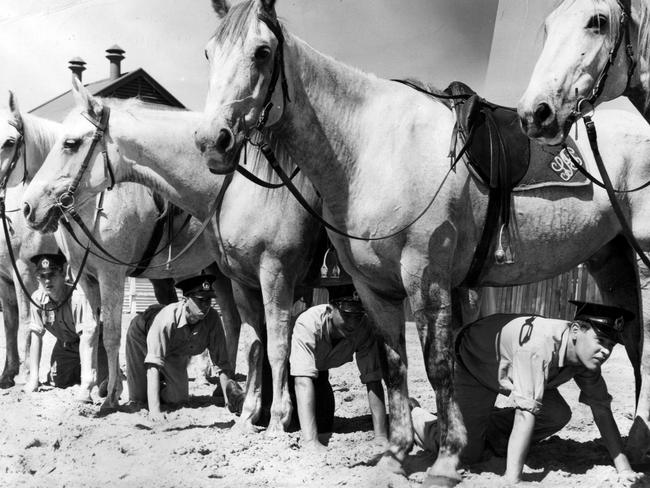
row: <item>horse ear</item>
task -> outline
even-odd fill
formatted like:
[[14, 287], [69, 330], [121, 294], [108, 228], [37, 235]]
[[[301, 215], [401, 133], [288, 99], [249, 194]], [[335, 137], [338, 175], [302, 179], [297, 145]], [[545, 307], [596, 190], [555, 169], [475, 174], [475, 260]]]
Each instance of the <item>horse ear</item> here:
[[227, 0], [212, 0], [212, 5], [219, 18], [223, 18], [228, 12], [230, 8], [230, 2]]
[[17, 99], [14, 94], [10, 89], [9, 91], [8, 106], [14, 116], [19, 117], [20, 117], [20, 113], [18, 104]]
[[276, 1], [274, 0], [261, 0], [261, 5], [263, 9], [270, 13], [274, 13], [274, 10]]
[[100, 101], [93, 97], [90, 93], [76, 77], [73, 77], [73, 88], [72, 92], [77, 106], [87, 111], [89, 115], [99, 118], [101, 114], [103, 107]]

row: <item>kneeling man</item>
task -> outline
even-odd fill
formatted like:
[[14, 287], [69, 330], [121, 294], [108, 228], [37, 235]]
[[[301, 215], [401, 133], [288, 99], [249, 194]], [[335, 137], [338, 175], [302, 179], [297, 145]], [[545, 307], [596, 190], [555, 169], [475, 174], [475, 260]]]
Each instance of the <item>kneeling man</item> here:
[[328, 370], [352, 361], [354, 353], [360, 373], [361, 382], [366, 385], [370, 410], [372, 416], [375, 438], [381, 442], [387, 442], [386, 416], [379, 349], [380, 345], [376, 338], [360, 301], [353, 299], [340, 299], [327, 304], [314, 306], [302, 313], [297, 319], [293, 330], [290, 359], [290, 371], [294, 383], [297, 408], [304, 446], [317, 450], [325, 449], [318, 439], [318, 433], [328, 433], [332, 431], [335, 405], [333, 392], [328, 377]]
[[172, 406], [181, 404], [189, 400], [189, 381], [187, 369], [191, 356], [200, 354], [207, 348], [213, 363], [218, 369], [218, 375], [227, 405], [236, 400], [241, 404], [243, 394], [236, 382], [231, 379], [234, 375], [234, 367], [230, 362], [221, 320], [216, 310], [211, 307], [211, 300], [215, 295], [212, 287], [215, 277], [211, 275], [202, 275], [180, 281], [175, 286], [182, 290], [184, 299], [180, 302], [170, 304], [152, 313], [137, 316], [131, 321], [126, 340], [127, 378], [130, 402], [147, 403], [151, 417], [161, 418], [161, 402]]
[[[620, 343], [625, 321], [632, 318], [633, 314], [621, 308], [591, 303], [572, 301], [577, 307], [574, 321], [569, 321], [526, 315], [499, 314], [488, 316], [464, 327], [457, 336], [454, 381], [457, 401], [467, 430], [467, 444], [462, 454], [464, 461], [470, 463], [480, 461], [487, 445], [497, 454], [507, 456], [505, 477], [507, 483], [519, 482], [530, 444], [550, 436], [564, 427], [571, 419], [571, 409], [558, 391], [557, 387], [573, 378], [581, 391], [579, 401], [590, 406], [594, 419], [616, 468], [620, 478], [633, 480], [635, 475], [623, 450], [623, 444], [610, 407], [611, 399], [601, 372], [601, 366], [609, 357], [615, 344]], [[437, 450], [437, 431], [433, 415], [416, 406], [412, 411], [416, 441], [425, 448]], [[509, 396], [514, 408], [494, 409], [496, 397], [500, 393]]]
[[24, 389], [29, 392], [39, 390], [39, 367], [41, 358], [43, 337], [46, 331], [55, 336], [56, 340], [51, 356], [50, 380], [55, 387], [63, 388], [82, 383], [79, 399], [90, 402], [90, 391], [97, 381], [97, 360], [99, 327], [91, 306], [82, 291], [74, 288], [65, 282], [67, 261], [62, 254], [39, 254], [30, 258], [36, 267], [36, 276], [39, 286], [32, 296], [30, 312], [30, 331], [31, 335], [29, 379]]

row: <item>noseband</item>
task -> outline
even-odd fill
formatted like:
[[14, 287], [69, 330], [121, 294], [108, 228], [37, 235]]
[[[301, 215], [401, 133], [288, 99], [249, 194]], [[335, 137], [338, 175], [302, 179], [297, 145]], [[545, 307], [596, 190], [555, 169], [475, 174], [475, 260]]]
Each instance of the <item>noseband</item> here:
[[628, 67], [626, 88], [629, 87], [630, 81], [636, 66], [631, 42], [630, 29], [631, 9], [630, 0], [616, 0], [621, 10], [621, 15], [619, 21], [619, 30], [614, 44], [610, 50], [607, 60], [596, 81], [591, 93], [588, 97], [582, 97], [577, 99], [575, 108], [570, 114], [569, 119], [572, 123], [587, 113], [591, 112], [603, 90], [608, 76], [609, 71], [616, 58], [624, 36], [625, 38], [625, 52], [628, 59]]
[[[74, 195], [84, 174], [86, 171], [97, 146], [103, 138], [107, 129], [110, 115], [110, 108], [104, 105], [99, 121], [86, 112], [82, 112], [82, 115], [92, 124], [96, 127], [90, 146], [76, 176], [66, 190], [58, 197], [57, 204], [63, 212], [71, 211], [75, 203], [75, 199]], [[106, 147], [103, 148], [102, 153], [105, 167], [110, 177], [110, 183], [108, 190], [112, 189], [115, 183], [114, 173], [111, 166]]]

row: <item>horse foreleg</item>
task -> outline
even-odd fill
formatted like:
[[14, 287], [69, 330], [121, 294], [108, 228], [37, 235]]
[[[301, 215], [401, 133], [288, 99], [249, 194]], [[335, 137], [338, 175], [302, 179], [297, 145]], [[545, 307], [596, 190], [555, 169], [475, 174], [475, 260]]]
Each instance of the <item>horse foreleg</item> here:
[[225, 338], [227, 345], [229, 357], [234, 371], [236, 368], [237, 353], [241, 328], [241, 318], [235, 302], [231, 280], [221, 273], [217, 268], [214, 273], [217, 278], [213, 285], [216, 295], [216, 300], [221, 313]]
[[100, 327], [99, 323], [100, 297], [97, 282], [88, 275], [84, 275], [80, 281], [80, 284], [93, 312], [93, 320], [84, 320], [84, 328], [81, 332], [79, 346], [79, 352], [81, 367], [81, 382], [79, 391], [77, 397], [78, 401], [91, 402], [91, 392], [97, 381], [97, 356], [99, 332]]
[[453, 378], [453, 324], [460, 324], [462, 319], [452, 317], [452, 305], [450, 289], [439, 281], [431, 281], [426, 288], [422, 288], [424, 307], [419, 309], [414, 308], [414, 314], [423, 350], [425, 366], [428, 378], [436, 394], [437, 413], [440, 439], [438, 455], [434, 464], [428, 471], [423, 487], [455, 485], [461, 480], [457, 470], [461, 451], [465, 445], [467, 436], [461, 413], [455, 398]]
[[234, 297], [243, 323], [249, 324], [254, 330], [256, 337], [252, 344], [248, 358], [248, 368], [245, 397], [240, 416], [237, 422], [238, 429], [248, 432], [258, 431], [254, 424], [259, 419], [262, 408], [262, 366], [263, 350], [261, 343], [264, 311], [260, 292], [233, 281], [232, 285]]
[[116, 409], [119, 405], [119, 399], [123, 389], [121, 369], [119, 363], [119, 352], [121, 337], [122, 306], [124, 295], [124, 273], [119, 270], [111, 269], [101, 275], [99, 281], [101, 300], [101, 316], [103, 324], [103, 342], [106, 352], [108, 377], [107, 394], [101, 408], [104, 412]]
[[[20, 369], [19, 342], [19, 310], [13, 284], [3, 279], [0, 283], [0, 300], [2, 304], [6, 352], [4, 369], [0, 378], [0, 388], [9, 388], [15, 385], [14, 377], [18, 374]], [[26, 354], [25, 358], [29, 357]]]
[[408, 401], [407, 367], [408, 363], [406, 352], [404, 307], [403, 300], [388, 300], [380, 296], [364, 283], [355, 281], [354, 285], [371, 319], [382, 339], [386, 360], [383, 375], [387, 390], [387, 398], [390, 416], [389, 421], [390, 444], [388, 449], [383, 455], [378, 464], [379, 468], [393, 473], [404, 474], [402, 464], [406, 456], [412, 448], [414, 442], [411, 417]]
[[163, 305], [167, 305], [171, 303], [176, 303], [178, 299], [174, 285], [174, 281], [172, 278], [156, 279], [151, 279], [150, 277], [149, 281], [151, 282], [154, 292], [155, 297], [157, 302]]
[[271, 367], [273, 386], [273, 397], [271, 407], [271, 414], [267, 432], [273, 433], [282, 431], [288, 427], [291, 421], [292, 407], [288, 386], [288, 363], [290, 343], [291, 323], [291, 309], [293, 300], [294, 284], [291, 277], [286, 276], [286, 272], [279, 267], [263, 266], [260, 275], [266, 322], [267, 338], [267, 355]]

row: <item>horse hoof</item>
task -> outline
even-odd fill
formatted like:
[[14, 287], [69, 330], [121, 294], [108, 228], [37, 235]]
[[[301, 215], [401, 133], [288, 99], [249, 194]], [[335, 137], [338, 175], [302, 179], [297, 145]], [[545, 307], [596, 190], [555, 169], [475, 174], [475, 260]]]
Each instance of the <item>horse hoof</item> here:
[[376, 467], [385, 472], [390, 473], [396, 474], [402, 476], [407, 476], [402, 466], [402, 464], [395, 456], [391, 451], [386, 451], [378, 461]]
[[1, 379], [0, 382], [0, 389], [6, 389], [11, 388], [15, 386], [15, 381], [12, 379]]
[[445, 476], [428, 474], [422, 484], [422, 488], [450, 488], [454, 487], [463, 480], [460, 478], [454, 478]]
[[98, 396], [101, 398], [106, 398], [108, 395], [108, 380], [105, 380], [101, 382], [101, 383], [98, 387]]

